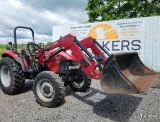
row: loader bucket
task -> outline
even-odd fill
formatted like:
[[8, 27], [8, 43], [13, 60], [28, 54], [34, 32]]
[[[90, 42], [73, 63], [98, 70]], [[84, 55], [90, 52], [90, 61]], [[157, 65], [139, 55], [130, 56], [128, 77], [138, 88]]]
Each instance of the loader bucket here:
[[143, 64], [140, 59], [138, 55], [138, 53], [117, 53], [119, 54], [114, 54], [110, 56], [104, 64], [102, 71], [101, 85], [102, 89], [108, 93], [115, 94], [146, 94], [148, 90], [153, 84], [158, 76], [158, 74], [154, 71]]

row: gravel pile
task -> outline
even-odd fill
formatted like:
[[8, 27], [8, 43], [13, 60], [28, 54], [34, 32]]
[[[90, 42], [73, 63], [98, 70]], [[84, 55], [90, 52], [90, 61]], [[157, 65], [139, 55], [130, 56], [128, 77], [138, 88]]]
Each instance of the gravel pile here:
[[[111, 122], [115, 121], [122, 122], [160, 122], [160, 87], [155, 87], [150, 89], [148, 94], [144, 96], [140, 95], [115, 95], [107, 94], [100, 89], [99, 81], [93, 80], [91, 87], [89, 91], [85, 93], [77, 93], [73, 92], [70, 88], [66, 88], [66, 95], [64, 103], [58, 107], [54, 108], [46, 108], [41, 106], [35, 102], [34, 96], [32, 92], [32, 82], [27, 82], [24, 90], [22, 94], [11, 96], [5, 95], [0, 89], [0, 122], [43, 122], [41, 121], [50, 122], [54, 122], [56, 121], [65, 122]], [[156, 86], [160, 86], [160, 81], [157, 82]]]

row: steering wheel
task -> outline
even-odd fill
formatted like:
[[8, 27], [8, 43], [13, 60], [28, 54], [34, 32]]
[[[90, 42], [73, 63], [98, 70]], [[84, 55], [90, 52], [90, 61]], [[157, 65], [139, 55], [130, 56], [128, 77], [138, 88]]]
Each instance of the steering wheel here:
[[41, 49], [42, 51], [45, 50], [38, 45], [33, 42], [28, 42], [27, 44], [27, 48], [31, 56], [33, 56], [30, 49], [30, 46], [32, 46], [32, 52], [38, 49]]

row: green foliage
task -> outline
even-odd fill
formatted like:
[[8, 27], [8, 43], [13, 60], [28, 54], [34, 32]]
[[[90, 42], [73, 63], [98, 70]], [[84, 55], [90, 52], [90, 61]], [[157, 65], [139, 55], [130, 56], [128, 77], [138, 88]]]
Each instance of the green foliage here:
[[[2, 53], [6, 50], [6, 46], [10, 46], [8, 44], [2, 45], [4, 44], [0, 44], [0, 58], [1, 60]], [[17, 51], [20, 53], [23, 46], [27, 44], [17, 44]], [[48, 45], [52, 43], [53, 42], [49, 42], [45, 45]]]
[[0, 58], [1, 60], [1, 56], [3, 52], [6, 48], [7, 45], [0, 44]]
[[87, 6], [86, 10], [88, 11], [89, 19], [88, 21], [91, 22], [99, 21], [114, 20], [128, 18], [144, 17], [151, 16], [160, 15], [160, 0], [89, 0]]
[[46, 46], [47, 45], [48, 45], [52, 43], [53, 42], [47, 42]]

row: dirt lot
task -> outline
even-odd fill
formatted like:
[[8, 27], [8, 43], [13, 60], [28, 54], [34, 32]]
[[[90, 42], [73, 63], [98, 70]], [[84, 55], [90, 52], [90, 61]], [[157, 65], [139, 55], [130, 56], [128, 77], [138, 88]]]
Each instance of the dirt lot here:
[[37, 121], [41, 122], [42, 121], [49, 122], [53, 121], [72, 122], [106, 122], [104, 121], [111, 122], [115, 121], [122, 122], [160, 122], [160, 88], [151, 88], [146, 96], [140, 95], [113, 95], [107, 94], [101, 90], [99, 82], [94, 80], [92, 83], [90, 90], [86, 93], [75, 93], [69, 88], [66, 89], [66, 95], [64, 103], [60, 106], [55, 108], [46, 108], [41, 106], [35, 102], [34, 96], [32, 92], [32, 82], [27, 82], [23, 93], [18, 95], [10, 96], [3, 94], [0, 89], [0, 122], [32, 122]]

